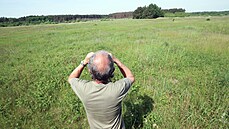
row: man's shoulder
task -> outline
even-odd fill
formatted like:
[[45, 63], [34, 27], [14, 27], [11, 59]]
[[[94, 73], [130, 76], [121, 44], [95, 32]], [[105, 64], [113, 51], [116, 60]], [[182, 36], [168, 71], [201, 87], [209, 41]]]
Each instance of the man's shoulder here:
[[113, 83], [118, 84], [119, 84], [122, 83], [120, 84], [124, 83], [132, 85], [131, 84], [131, 80], [127, 78], [123, 78], [123, 79], [118, 80], [115, 82]]
[[72, 85], [77, 84], [79, 85], [80, 84], [85, 84], [91, 82], [91, 81], [78, 78], [72, 78], [70, 81], [71, 86]]
[[117, 100], [122, 100], [126, 95], [127, 94], [129, 89], [130, 89], [131, 85], [131, 80], [127, 78], [122, 78], [124, 79], [121, 79], [113, 83], [114, 84], [110, 87], [109, 88], [112, 93], [113, 94], [117, 95], [119, 99]]
[[121, 89], [125, 88], [129, 89], [131, 86], [132, 85], [131, 80], [127, 78], [123, 78], [123, 79], [118, 80], [113, 83], [113, 84], [116, 90], [117, 89]]
[[77, 78], [72, 78], [71, 81], [73, 80], [74, 81], [79, 81], [86, 82], [90, 82], [90, 80], [88, 80]]

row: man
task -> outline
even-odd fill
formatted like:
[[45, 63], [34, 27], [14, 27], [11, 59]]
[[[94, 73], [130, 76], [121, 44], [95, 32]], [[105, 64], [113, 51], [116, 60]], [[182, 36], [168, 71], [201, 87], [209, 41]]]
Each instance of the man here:
[[[115, 57], [109, 53], [105, 51], [99, 51], [95, 53], [92, 52], [88, 53], [84, 60], [80, 64], [69, 76], [68, 81], [70, 83], [73, 90], [83, 103], [87, 116], [89, 124], [91, 129], [125, 129], [125, 127], [122, 116], [122, 108], [121, 104], [123, 99], [126, 95], [130, 87], [133, 83], [135, 79], [133, 75], [130, 70]], [[114, 63], [117, 65], [124, 77], [124, 78], [119, 80], [115, 82], [111, 82], [110, 80], [113, 76], [114, 69]], [[86, 65], [88, 65], [88, 69], [92, 76], [93, 81], [90, 81], [79, 79], [81, 73]]]

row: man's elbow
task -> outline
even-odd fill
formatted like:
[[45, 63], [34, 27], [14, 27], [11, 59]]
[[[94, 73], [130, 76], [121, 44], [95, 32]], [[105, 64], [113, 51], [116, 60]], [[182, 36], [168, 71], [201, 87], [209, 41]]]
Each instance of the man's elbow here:
[[131, 80], [132, 85], [135, 81], [135, 77], [133, 76], [129, 76], [131, 77], [127, 77]]
[[68, 83], [70, 84], [72, 77], [70, 75], [68, 78]]

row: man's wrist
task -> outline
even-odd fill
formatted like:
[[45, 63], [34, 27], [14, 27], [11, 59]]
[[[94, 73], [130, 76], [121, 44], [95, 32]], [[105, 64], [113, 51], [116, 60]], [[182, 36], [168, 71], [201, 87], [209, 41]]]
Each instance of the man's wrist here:
[[87, 62], [86, 64], [84, 60], [80, 62], [80, 66], [81, 64], [84, 68], [87, 64]]
[[118, 59], [114, 57], [113, 59], [114, 63], [116, 63], [117, 65]]
[[121, 63], [117, 58], [114, 62], [115, 64], [119, 66], [120, 64], [121, 66]]

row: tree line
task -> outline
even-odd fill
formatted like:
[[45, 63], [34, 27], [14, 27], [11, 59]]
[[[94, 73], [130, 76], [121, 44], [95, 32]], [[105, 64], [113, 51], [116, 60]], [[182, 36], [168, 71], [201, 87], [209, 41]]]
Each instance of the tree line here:
[[188, 13], [184, 12], [187, 10], [181, 8], [163, 9], [162, 9], [155, 4], [150, 4], [150, 5], [142, 7], [138, 7], [137, 9], [132, 12], [125, 12], [115, 13], [107, 15], [62, 15], [34, 16], [28, 16], [17, 18], [13, 18], [1, 17], [0, 20], [0, 27], [15, 26], [25, 25], [46, 24], [68, 23], [75, 22], [79, 22], [83, 21], [84, 22], [89, 20], [102, 19], [103, 20], [108, 19], [124, 18], [143, 19], [149, 19], [161, 17], [176, 17], [197, 16], [222, 16], [229, 15], [229, 11], [223, 11], [215, 12], [217, 11], [211, 12], [196, 12]]
[[68, 22], [75, 22], [91, 20], [98, 19], [108, 18], [108, 15], [53, 15], [45, 16], [41, 15], [43, 16], [28, 16], [17, 18], [11, 18], [1, 17], [0, 20], [0, 27], [13, 26], [27, 25], [42, 24], [40, 23], [52, 24]]
[[126, 18], [132, 18], [133, 16], [133, 12], [129, 11], [131, 12], [121, 12], [109, 14], [109, 18], [117, 19]]
[[163, 9], [161, 10], [165, 13], [172, 13], [181, 12], [185, 12], [187, 10], [180, 8], [173, 8], [171, 9]]
[[229, 15], [229, 11], [208, 11], [210, 12], [205, 11], [203, 12], [198, 12], [186, 13], [188, 17], [189, 16], [225, 16]]

